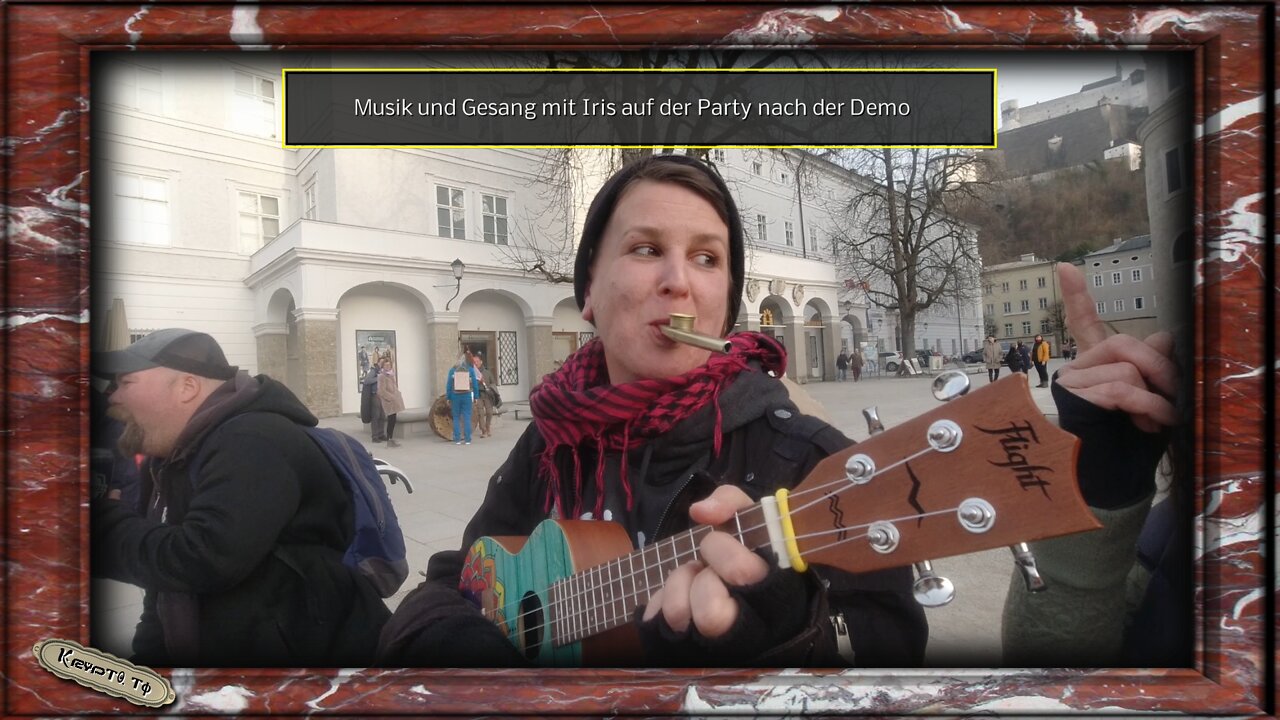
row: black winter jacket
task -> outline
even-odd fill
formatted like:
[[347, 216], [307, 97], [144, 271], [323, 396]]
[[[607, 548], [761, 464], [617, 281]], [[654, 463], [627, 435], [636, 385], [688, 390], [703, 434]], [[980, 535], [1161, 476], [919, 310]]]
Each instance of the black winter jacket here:
[[371, 663], [375, 639], [390, 612], [369, 582], [341, 562], [354, 531], [351, 492], [301, 426], [316, 426], [317, 420], [285, 386], [263, 375], [253, 379], [243, 372], [211, 395], [188, 423], [170, 457], [150, 460], [144, 465], [142, 495], [146, 499], [146, 517], [130, 513], [116, 501], [96, 502], [93, 509], [93, 573], [144, 587], [144, 609], [133, 642], [134, 660], [155, 666], [362, 666]]
[[[779, 381], [760, 372], [746, 372], [721, 393], [723, 444], [720, 455], [712, 458], [713, 408], [709, 405], [662, 436], [628, 453], [628, 478], [635, 501], [629, 513], [619, 487], [619, 453], [606, 455], [605, 519], [622, 523], [635, 547], [689, 528], [688, 505], [710, 493], [717, 483], [735, 483], [755, 500], [781, 486], [794, 487], [821, 459], [852, 444], [848, 437], [820, 420], [799, 413]], [[734, 628], [726, 637], [700, 643], [686, 638], [670, 638], [670, 628], [641, 628], [648, 649], [646, 665], [844, 667], [850, 660], [839, 654], [832, 616], [840, 615], [848, 628], [857, 666], [912, 666], [921, 664], [928, 633], [924, 614], [911, 595], [912, 574], [909, 567], [856, 575], [819, 565], [803, 575], [776, 569], [747, 595], [765, 608], [754, 627]], [[457, 587], [467, 547], [480, 536], [527, 535], [545, 518], [546, 483], [536, 475], [537, 460], [546, 444], [532, 424], [490, 481], [486, 498], [465, 531], [462, 548], [432, 556], [426, 581], [407, 596], [385, 628], [379, 646], [379, 663], [398, 666], [518, 666], [527, 663], [503, 635], [459, 594]], [[583, 497], [577, 499], [566, 481], [561, 507], [582, 507], [584, 517], [596, 506], [594, 473], [584, 472]], [[767, 598], [789, 583], [784, 608]], [[559, 458], [562, 477], [572, 477], [573, 465], [567, 456]], [[597, 458], [585, 452], [580, 466], [594, 469]], [[766, 626], [768, 639], [734, 636], [753, 633]]]

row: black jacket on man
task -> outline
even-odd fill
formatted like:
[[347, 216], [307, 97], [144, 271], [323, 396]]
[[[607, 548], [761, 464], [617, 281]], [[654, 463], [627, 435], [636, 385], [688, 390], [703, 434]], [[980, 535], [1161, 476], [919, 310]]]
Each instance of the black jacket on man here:
[[156, 666], [360, 666], [370, 664], [377, 634], [390, 613], [370, 583], [341, 561], [353, 535], [353, 507], [349, 489], [301, 426], [316, 426], [317, 420], [285, 386], [265, 376], [251, 378], [244, 372], [215, 391], [188, 422], [169, 458], [153, 458], [144, 465], [142, 495], [146, 500], [145, 518], [129, 512], [115, 501], [95, 502], [92, 527], [93, 573], [144, 587], [144, 610], [133, 641], [134, 660]]
[[[605, 519], [621, 522], [636, 547], [689, 528], [688, 506], [709, 494], [717, 483], [734, 483], [755, 500], [779, 487], [797, 485], [820, 460], [852, 444], [846, 436], [820, 420], [799, 414], [781, 382], [758, 371], [744, 372], [721, 393], [723, 445], [719, 455], [713, 458], [714, 406], [706, 406], [658, 438], [627, 453], [628, 477], [635, 502], [628, 513], [619, 480], [621, 454], [609, 452], [605, 459]], [[750, 608], [726, 637], [700, 642], [695, 638], [672, 638], [670, 628], [640, 626], [647, 652], [643, 664], [655, 666], [846, 666], [851, 660], [839, 654], [832, 617], [840, 614], [848, 627], [856, 666], [919, 666], [927, 639], [927, 622], [911, 594], [912, 573], [908, 567], [857, 575], [818, 565], [806, 574], [774, 569], [764, 581], [746, 590]], [[466, 548], [480, 536], [528, 535], [544, 518], [546, 483], [533, 472], [546, 443], [532, 424], [491, 479], [485, 500], [466, 529], [461, 550], [437, 553], [429, 562], [428, 579], [406, 597], [384, 629], [379, 649], [379, 663], [397, 666], [521, 666], [527, 661], [457, 590]], [[595, 508], [595, 478], [584, 475], [581, 508]], [[561, 507], [574, 508], [571, 483], [565, 481]], [[572, 477], [573, 465], [565, 452], [560, 462], [562, 477]], [[586, 451], [580, 467], [595, 469], [597, 457]]]

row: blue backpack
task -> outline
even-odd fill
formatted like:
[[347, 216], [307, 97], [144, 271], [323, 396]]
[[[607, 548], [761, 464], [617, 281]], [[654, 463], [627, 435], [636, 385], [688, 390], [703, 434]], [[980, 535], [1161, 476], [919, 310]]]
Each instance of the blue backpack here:
[[[303, 430], [322, 451], [335, 471], [350, 490], [353, 502], [355, 533], [343, 559], [344, 564], [356, 570], [369, 580], [383, 598], [391, 597], [401, 586], [409, 574], [404, 537], [386, 487], [372, 456], [356, 439], [336, 429], [304, 426]], [[194, 484], [198, 462], [193, 462], [188, 474]]]

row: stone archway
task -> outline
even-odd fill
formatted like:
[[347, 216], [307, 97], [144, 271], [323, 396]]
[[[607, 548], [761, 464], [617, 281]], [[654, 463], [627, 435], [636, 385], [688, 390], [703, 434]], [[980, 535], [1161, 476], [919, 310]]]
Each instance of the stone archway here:
[[551, 339], [551, 370], [558, 369], [567, 358], [584, 344], [596, 336], [594, 327], [583, 319], [574, 297], [570, 296], [563, 299], [555, 306], [552, 316]]
[[529, 318], [532, 312], [525, 300], [511, 293], [493, 289], [482, 289], [466, 295], [458, 307], [458, 338], [461, 348], [480, 355], [494, 377], [494, 381], [505, 399], [525, 397], [532, 386], [531, 379], [535, 376], [533, 347], [534, 341], [529, 328]]
[[353, 285], [338, 297], [331, 349], [338, 385], [336, 394], [343, 413], [359, 412], [362, 371], [370, 361], [388, 356], [392, 358], [406, 406], [410, 408], [428, 407], [433, 399], [431, 379], [436, 373], [432, 344], [423, 298], [411, 288], [397, 283], [380, 281]]
[[282, 287], [274, 291], [267, 303], [265, 324], [256, 329], [258, 371], [282, 382], [299, 397], [303, 397], [304, 381], [304, 370], [302, 366], [299, 336], [296, 317], [296, 301], [291, 289]]

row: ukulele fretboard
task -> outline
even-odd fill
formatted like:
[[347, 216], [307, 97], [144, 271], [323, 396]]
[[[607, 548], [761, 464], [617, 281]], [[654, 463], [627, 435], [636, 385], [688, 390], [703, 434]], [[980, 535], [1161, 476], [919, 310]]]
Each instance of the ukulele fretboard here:
[[[638, 607], [647, 604], [653, 594], [663, 586], [668, 575], [680, 565], [699, 558], [697, 549], [702, 540], [714, 529], [709, 526], [698, 526], [647, 546], [609, 562], [583, 571], [553, 583], [549, 592], [550, 605], [549, 610], [553, 643], [557, 646], [575, 642], [629, 623]], [[755, 505], [736, 514], [734, 518], [717, 529], [735, 536], [744, 546], [753, 549], [769, 545], [762, 507]]]

